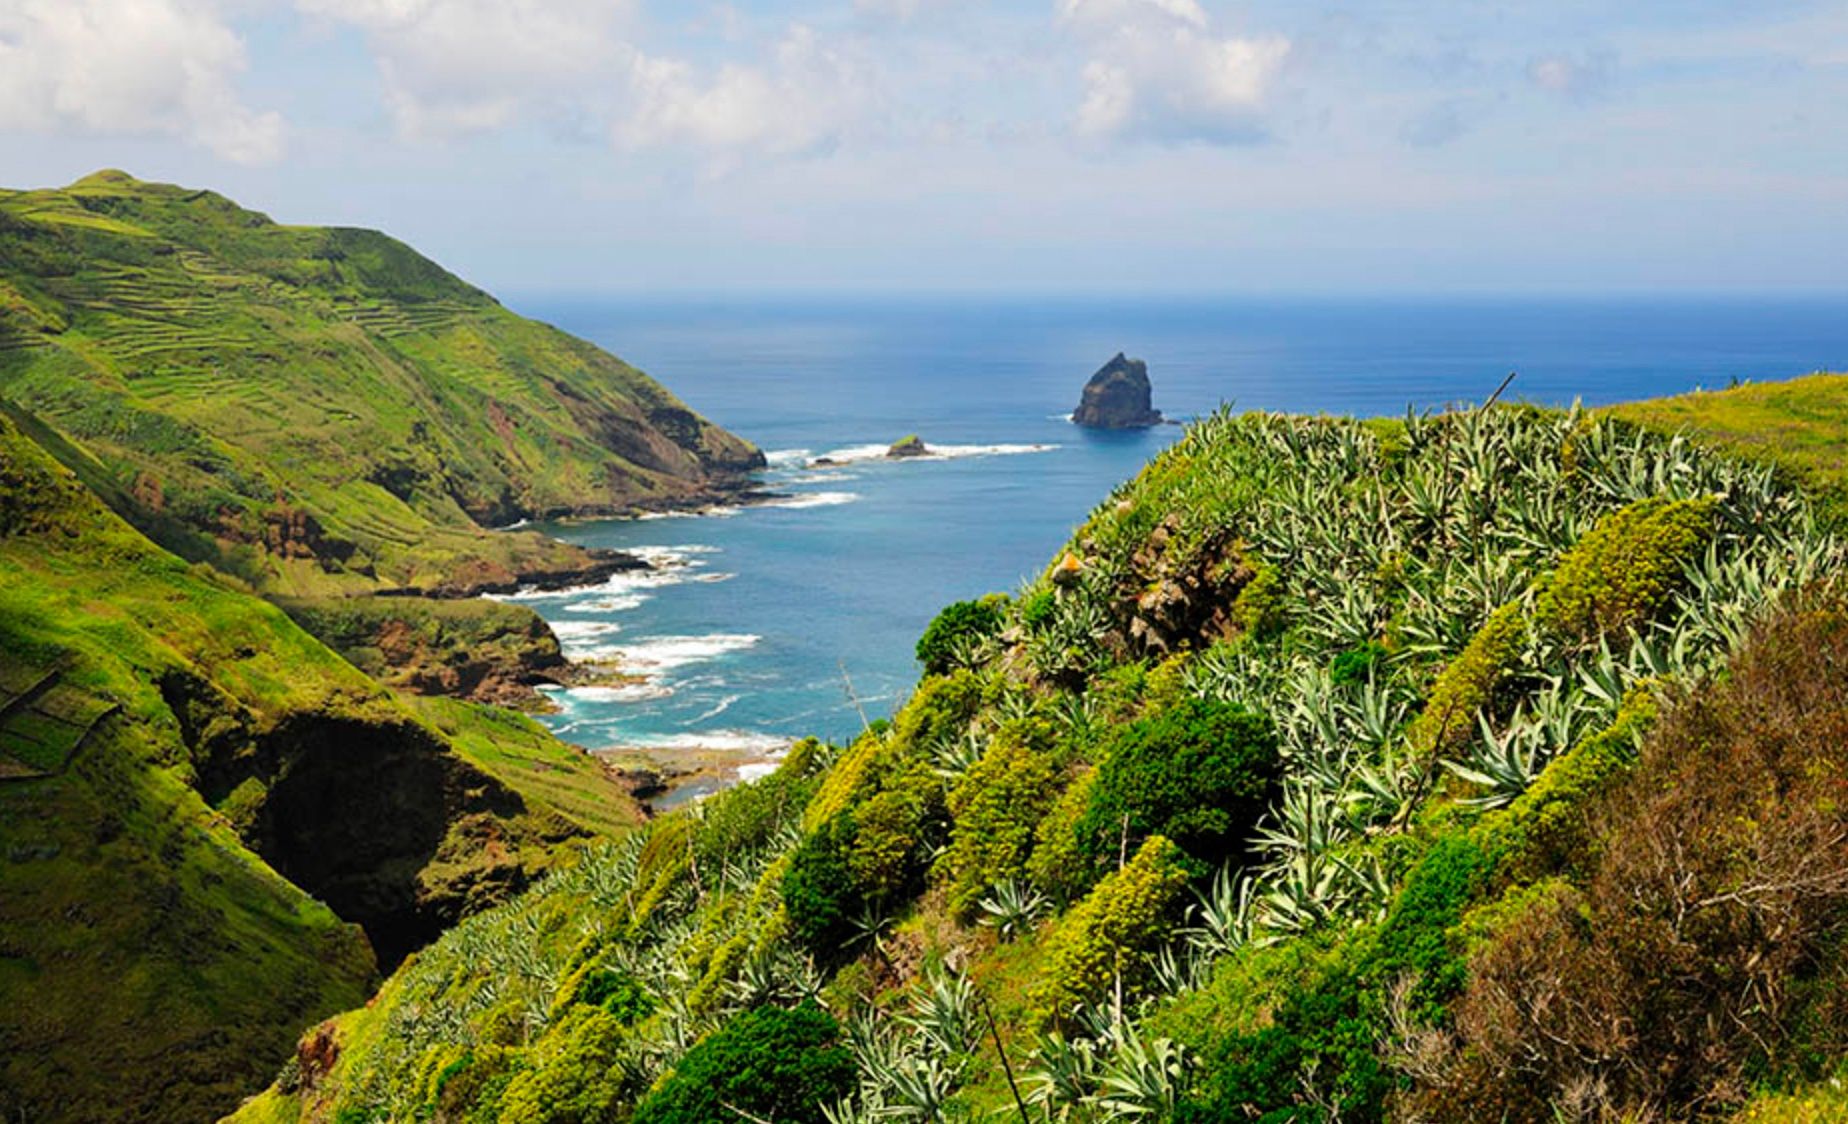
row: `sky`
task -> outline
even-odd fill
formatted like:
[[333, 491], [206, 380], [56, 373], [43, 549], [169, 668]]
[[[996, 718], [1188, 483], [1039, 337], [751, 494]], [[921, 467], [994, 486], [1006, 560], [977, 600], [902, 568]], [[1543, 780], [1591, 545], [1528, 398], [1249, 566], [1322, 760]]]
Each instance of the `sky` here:
[[1848, 0], [1482, 2], [1261, 0], [765, 0], [0, 0], [0, 185], [56, 186], [103, 167], [219, 191], [284, 221], [383, 228], [494, 292], [539, 295], [819, 292], [1016, 294], [1405, 293], [1848, 290]]

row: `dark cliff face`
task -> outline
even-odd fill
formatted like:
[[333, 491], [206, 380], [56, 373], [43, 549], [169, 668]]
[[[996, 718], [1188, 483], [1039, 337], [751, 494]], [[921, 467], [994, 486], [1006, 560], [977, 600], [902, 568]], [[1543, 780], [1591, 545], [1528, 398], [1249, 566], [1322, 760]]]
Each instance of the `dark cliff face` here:
[[1114, 429], [1144, 428], [1162, 424], [1163, 416], [1151, 406], [1151, 387], [1144, 361], [1130, 359], [1120, 352], [1094, 374], [1085, 386], [1080, 404], [1072, 417], [1077, 425], [1095, 428]]

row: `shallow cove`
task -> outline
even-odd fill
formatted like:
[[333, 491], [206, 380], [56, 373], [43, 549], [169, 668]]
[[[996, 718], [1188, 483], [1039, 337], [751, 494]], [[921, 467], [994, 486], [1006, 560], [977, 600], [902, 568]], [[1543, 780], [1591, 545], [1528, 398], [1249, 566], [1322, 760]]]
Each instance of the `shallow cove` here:
[[[1520, 370], [1508, 398], [1593, 404], [1848, 366], [1848, 301], [1691, 298], [1371, 301], [834, 301], [528, 302], [526, 309], [657, 373], [706, 415], [773, 452], [768, 484], [795, 497], [779, 505], [702, 517], [550, 526], [552, 533], [585, 544], [643, 550], [670, 567], [660, 574], [527, 602], [552, 621], [572, 654], [619, 656], [645, 679], [621, 688], [557, 693], [562, 710], [546, 719], [564, 737], [593, 748], [650, 744], [667, 756], [696, 747], [732, 748], [748, 761], [799, 735], [850, 736], [861, 723], [846, 677], [868, 716], [887, 714], [917, 679], [911, 647], [933, 614], [948, 601], [1011, 588], [1044, 565], [1091, 509], [1181, 431], [1174, 427], [1111, 434], [1080, 430], [1065, 421], [1090, 373], [1119, 350], [1148, 361], [1156, 409], [1183, 419], [1232, 399], [1241, 408], [1380, 414], [1483, 398], [1511, 368]], [[889, 443], [915, 431], [931, 447], [962, 446], [960, 456], [889, 463], [882, 455]], [[807, 467], [831, 453], [841, 466]]]

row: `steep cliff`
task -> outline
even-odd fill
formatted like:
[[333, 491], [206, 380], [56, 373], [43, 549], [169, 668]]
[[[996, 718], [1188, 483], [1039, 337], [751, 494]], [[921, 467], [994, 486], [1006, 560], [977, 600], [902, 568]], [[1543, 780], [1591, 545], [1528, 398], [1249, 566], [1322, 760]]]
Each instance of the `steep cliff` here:
[[529, 533], [494, 533], [487, 529], [541, 516], [657, 509], [705, 502], [737, 488], [763, 457], [753, 446], [710, 423], [650, 378], [588, 343], [519, 316], [396, 240], [372, 231], [280, 225], [221, 196], [102, 172], [59, 190], [0, 192], [0, 394], [33, 410], [95, 457], [112, 506], [163, 545], [278, 594], [309, 595], [401, 588], [464, 592], [537, 574], [579, 571], [596, 563], [587, 552]]
[[208, 1119], [276, 1070], [302, 1026], [364, 998], [380, 965], [387, 968], [466, 914], [509, 897], [595, 836], [635, 821], [634, 808], [594, 764], [519, 717], [441, 700], [400, 701], [311, 638], [279, 610], [157, 547], [104, 506], [61, 461], [101, 468], [28, 413], [0, 409], [0, 1116], [33, 1120]]

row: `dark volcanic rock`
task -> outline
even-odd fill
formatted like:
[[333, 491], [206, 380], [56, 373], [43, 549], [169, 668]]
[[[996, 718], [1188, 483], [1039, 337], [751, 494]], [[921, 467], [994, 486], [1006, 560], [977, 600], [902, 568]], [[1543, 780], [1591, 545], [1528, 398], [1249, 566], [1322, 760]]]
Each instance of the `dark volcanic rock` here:
[[893, 459], [900, 459], [927, 456], [931, 451], [916, 434], [910, 435], [891, 445], [887, 451], [886, 456]]
[[1114, 429], [1144, 428], [1162, 424], [1164, 419], [1151, 405], [1151, 390], [1146, 364], [1140, 360], [1132, 360], [1120, 353], [1094, 374], [1085, 386], [1081, 402], [1071, 419], [1078, 425], [1095, 428]]

